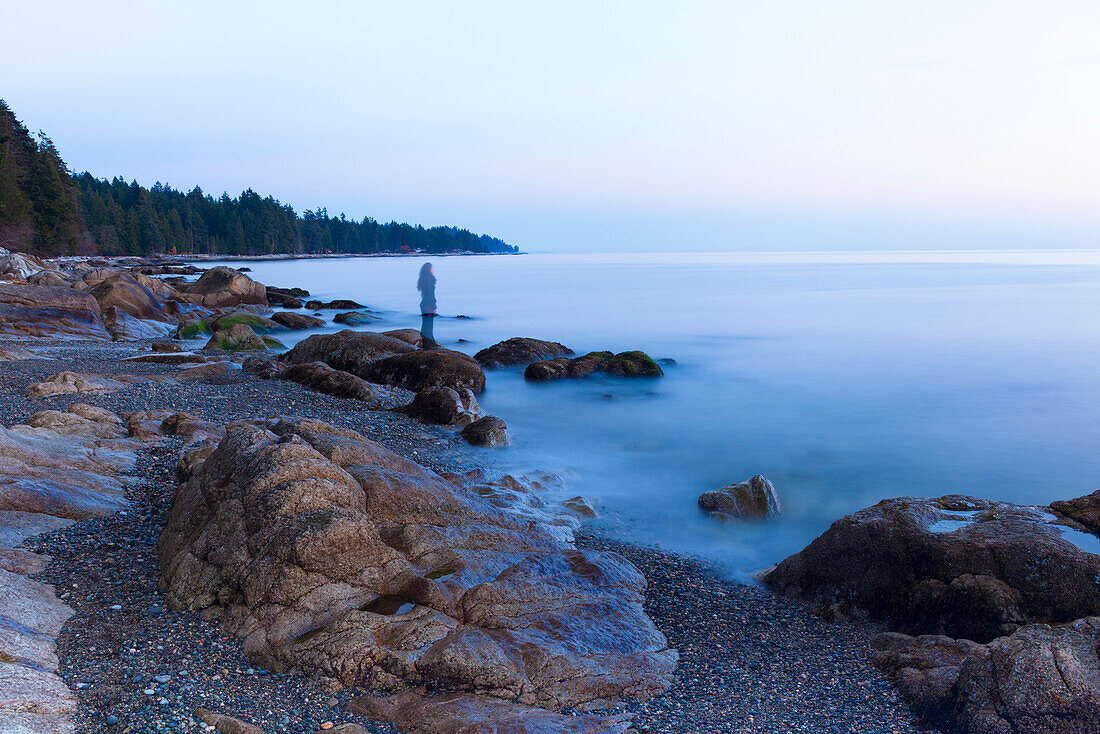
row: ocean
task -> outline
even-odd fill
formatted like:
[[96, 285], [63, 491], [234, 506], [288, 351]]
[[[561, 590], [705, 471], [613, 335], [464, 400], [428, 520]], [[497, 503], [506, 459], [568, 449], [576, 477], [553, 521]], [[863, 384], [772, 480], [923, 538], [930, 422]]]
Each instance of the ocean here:
[[[352, 298], [382, 313], [377, 331], [419, 326], [416, 274], [424, 259], [435, 265], [439, 311], [434, 337], [446, 347], [470, 353], [514, 335], [559, 341], [578, 352], [638, 349], [676, 362], [660, 380], [602, 378], [530, 385], [520, 369], [489, 372], [482, 407], [507, 421], [514, 444], [491, 455], [503, 470], [551, 470], [567, 477], [566, 495], [586, 495], [599, 509], [598, 527], [613, 536], [708, 558], [740, 581], [798, 551], [841, 516], [889, 497], [964, 494], [1040, 505], [1100, 489], [1100, 251], [1012, 252], [686, 253], [349, 258], [225, 263], [252, 268], [252, 277], [268, 285], [306, 288], [319, 299]], [[783, 504], [784, 514], [770, 522], [720, 522], [696, 508], [700, 493], [760, 473], [772, 480]], [[288, 343], [316, 332], [279, 333]]]

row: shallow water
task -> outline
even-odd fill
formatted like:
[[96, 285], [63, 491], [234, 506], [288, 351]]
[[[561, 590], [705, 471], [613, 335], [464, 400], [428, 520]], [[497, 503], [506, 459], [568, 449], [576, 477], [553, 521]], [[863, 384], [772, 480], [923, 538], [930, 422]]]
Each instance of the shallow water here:
[[[958, 493], [1033, 504], [1090, 493], [1100, 484], [1098, 366], [1100, 358], [1100, 253], [842, 253], [435, 257], [440, 311], [434, 334], [443, 345], [471, 353], [512, 335], [561, 341], [577, 351], [638, 349], [677, 361], [659, 381], [597, 379], [530, 385], [518, 370], [490, 372], [482, 406], [507, 420], [515, 445], [494, 455], [511, 469], [565, 471], [572, 477], [565, 493], [593, 497], [604, 513], [600, 522], [620, 536], [712, 558], [740, 579], [795, 552], [840, 516], [890, 496]], [[420, 326], [414, 285], [422, 257], [250, 262], [253, 277], [269, 285], [304, 287], [321, 299], [353, 298], [384, 313], [375, 330]], [[772, 479], [784, 505], [785, 515], [768, 523], [720, 522], [697, 510], [699, 493], [758, 473]]]

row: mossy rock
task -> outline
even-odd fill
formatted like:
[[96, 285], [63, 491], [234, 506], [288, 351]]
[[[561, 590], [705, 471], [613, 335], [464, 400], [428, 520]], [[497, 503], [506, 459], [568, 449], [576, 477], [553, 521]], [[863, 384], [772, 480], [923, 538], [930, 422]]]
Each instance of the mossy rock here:
[[204, 320], [194, 320], [183, 323], [179, 326], [176, 333], [176, 338], [187, 339], [192, 339], [210, 335], [212, 331], [208, 322]]
[[268, 332], [277, 330], [281, 328], [279, 324], [265, 317], [245, 311], [237, 311], [220, 317], [211, 322], [210, 326], [214, 332], [226, 330], [237, 325], [244, 325], [257, 332]]

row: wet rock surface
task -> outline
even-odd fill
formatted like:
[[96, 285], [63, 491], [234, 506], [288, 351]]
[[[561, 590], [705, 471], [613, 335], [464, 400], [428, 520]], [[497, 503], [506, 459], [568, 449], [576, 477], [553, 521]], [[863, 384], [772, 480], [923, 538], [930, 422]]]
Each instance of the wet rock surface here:
[[438, 348], [426, 350], [417, 350], [377, 360], [370, 367], [367, 379], [378, 383], [401, 387], [418, 392], [431, 387], [447, 387], [457, 390], [465, 388], [477, 393], [483, 392], [485, 385], [485, 374], [477, 361], [465, 354], [447, 349]]
[[466, 426], [461, 433], [462, 438], [472, 445], [491, 448], [507, 446], [510, 441], [506, 423], [500, 418], [495, 416], [486, 416], [475, 421]]
[[703, 493], [698, 499], [699, 507], [719, 519], [767, 519], [781, 514], [782, 506], [777, 493], [771, 482], [761, 475], [756, 475], [747, 481], [733, 484]]
[[622, 695], [649, 696], [666, 688], [677, 657], [641, 610], [645, 580], [627, 563], [613, 555], [576, 550], [520, 518], [360, 436], [316, 421], [277, 421], [265, 427], [236, 426], [178, 491], [159, 545], [163, 580], [170, 604], [219, 618], [227, 631], [242, 639], [247, 655], [273, 669], [296, 667], [324, 672], [347, 684], [381, 688], [432, 681], [434, 685], [476, 691], [530, 705], [559, 708]]
[[536, 361], [564, 357], [572, 357], [574, 351], [559, 343], [523, 337], [513, 337], [477, 352], [474, 357], [483, 367], [491, 369], [525, 365]]
[[469, 388], [454, 389], [447, 387], [430, 387], [418, 392], [410, 404], [399, 409], [399, 411], [423, 423], [463, 427], [481, 418], [483, 414], [475, 396]]
[[1021, 506], [956, 495], [936, 499], [892, 498], [841, 519], [799, 553], [786, 559], [763, 578], [769, 588], [808, 601], [833, 614], [863, 613], [888, 623], [893, 630], [916, 634], [943, 634], [986, 642], [1032, 622], [1067, 623], [1094, 613], [1100, 606], [1100, 557], [1077, 547], [1070, 528], [1050, 523], [1056, 518], [1044, 508]]
[[528, 365], [524, 373], [525, 380], [542, 382], [568, 378], [577, 379], [587, 377], [594, 374], [603, 374], [620, 377], [659, 377], [663, 375], [662, 369], [653, 359], [643, 352], [634, 350], [617, 354], [609, 352], [594, 352], [572, 359], [562, 357], [534, 362]]
[[407, 391], [368, 382], [348, 372], [334, 369], [323, 362], [311, 362], [290, 365], [277, 372], [274, 377], [303, 385], [322, 393], [368, 403], [405, 402], [410, 398]]

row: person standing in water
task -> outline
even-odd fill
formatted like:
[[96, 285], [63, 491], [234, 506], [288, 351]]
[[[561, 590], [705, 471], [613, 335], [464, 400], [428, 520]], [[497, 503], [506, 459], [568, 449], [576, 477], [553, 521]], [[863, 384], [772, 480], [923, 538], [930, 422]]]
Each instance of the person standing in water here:
[[436, 280], [431, 263], [424, 263], [419, 272], [417, 287], [421, 294], [420, 308], [422, 319], [421, 331], [422, 339], [422, 348], [430, 348], [438, 345], [434, 339], [433, 324], [437, 308], [435, 293]]

